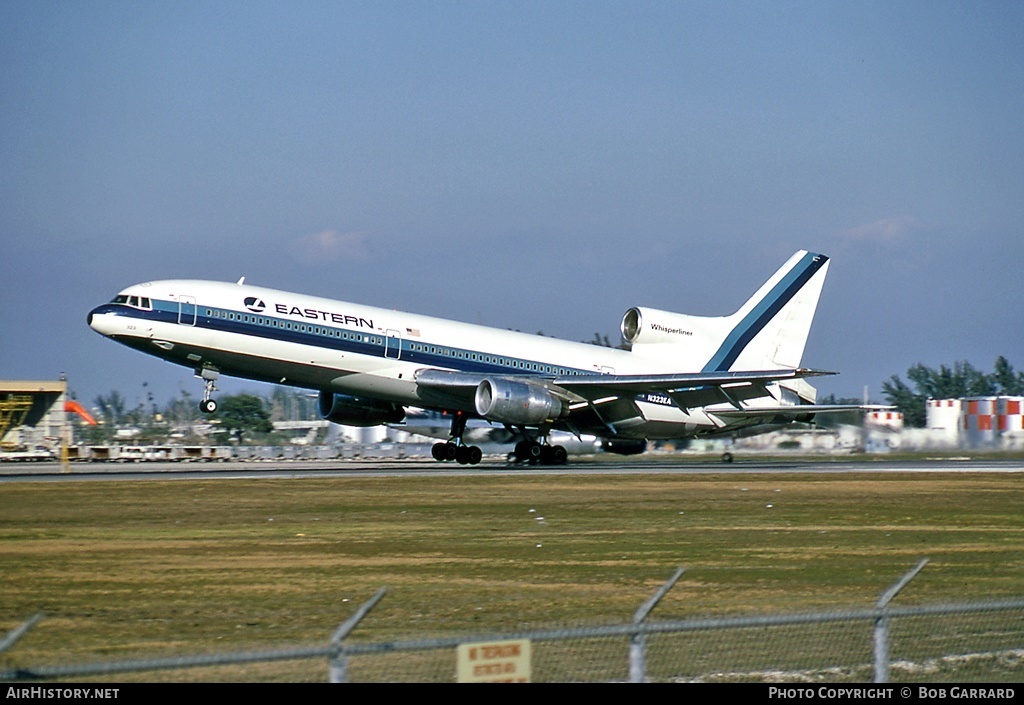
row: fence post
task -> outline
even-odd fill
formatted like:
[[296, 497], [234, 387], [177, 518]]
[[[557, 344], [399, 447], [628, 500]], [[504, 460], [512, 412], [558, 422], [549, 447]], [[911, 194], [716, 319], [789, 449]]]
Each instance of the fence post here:
[[[629, 683], [644, 683], [646, 672], [646, 635], [635, 631], [631, 636], [629, 655]], [[684, 572], [685, 568], [679, 568], [671, 578], [650, 598], [637, 611], [633, 617], [632, 623], [639, 626], [653, 609], [674, 585]]]
[[45, 616], [41, 613], [38, 613], [8, 633], [0, 643], [0, 654], [12, 647], [18, 641], [38, 622]]
[[337, 629], [332, 636], [330, 644], [333, 648], [329, 660], [329, 683], [347, 683], [347, 657], [343, 652], [342, 642], [348, 635], [387, 592], [387, 588], [381, 588], [372, 598], [358, 608], [356, 612]]
[[889, 679], [889, 618], [885, 615], [885, 611], [889, 604], [896, 596], [925, 566], [930, 561], [926, 557], [885, 592], [879, 599], [875, 606], [883, 612], [875, 621], [873, 638], [874, 646], [874, 683], [887, 683]]

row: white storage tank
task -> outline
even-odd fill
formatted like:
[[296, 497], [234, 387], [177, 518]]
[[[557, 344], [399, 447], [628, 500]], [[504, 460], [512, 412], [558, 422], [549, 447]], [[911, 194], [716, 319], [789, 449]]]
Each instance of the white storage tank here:
[[904, 426], [904, 417], [902, 412], [891, 410], [885, 411], [877, 411], [867, 412], [865, 419], [866, 423], [882, 426], [896, 430], [901, 430]]
[[926, 426], [939, 442], [953, 446], [958, 443], [960, 435], [960, 428], [962, 424], [961, 413], [961, 399], [929, 399], [926, 403]]

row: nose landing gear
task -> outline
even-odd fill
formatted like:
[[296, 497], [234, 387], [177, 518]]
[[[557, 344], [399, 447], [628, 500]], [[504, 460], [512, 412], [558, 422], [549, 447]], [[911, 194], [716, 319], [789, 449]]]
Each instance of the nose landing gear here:
[[203, 397], [199, 404], [200, 411], [205, 414], [210, 414], [216, 411], [217, 407], [217, 402], [211, 398], [212, 393], [217, 390], [215, 382], [219, 377], [219, 371], [211, 368], [203, 368], [196, 371], [196, 376], [204, 379], [204, 390]]

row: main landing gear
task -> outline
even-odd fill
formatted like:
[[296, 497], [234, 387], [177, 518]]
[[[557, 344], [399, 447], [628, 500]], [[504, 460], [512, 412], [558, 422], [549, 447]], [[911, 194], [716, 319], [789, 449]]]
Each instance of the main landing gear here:
[[433, 459], [444, 462], [454, 460], [461, 464], [478, 464], [482, 458], [482, 452], [479, 447], [465, 445], [462, 440], [468, 418], [465, 412], [458, 411], [453, 414], [450, 434], [452, 438], [447, 442], [440, 442], [433, 445], [431, 451]]
[[205, 414], [210, 414], [216, 411], [217, 407], [217, 402], [211, 398], [212, 393], [217, 390], [215, 382], [219, 377], [219, 371], [208, 368], [204, 368], [196, 372], [196, 376], [201, 377], [204, 381], [204, 390], [203, 397], [199, 404], [200, 411]]
[[507, 456], [510, 463], [524, 463], [550, 465], [561, 465], [567, 462], [568, 455], [566, 449], [559, 445], [551, 445], [530, 440], [523, 440], [516, 444], [515, 449]]
[[433, 445], [431, 451], [432, 457], [436, 460], [444, 462], [445, 461], [455, 460], [460, 464], [469, 464], [474, 465], [479, 463], [482, 458], [482, 452], [480, 448], [476, 446], [461, 445], [453, 440], [448, 442], [439, 442]]

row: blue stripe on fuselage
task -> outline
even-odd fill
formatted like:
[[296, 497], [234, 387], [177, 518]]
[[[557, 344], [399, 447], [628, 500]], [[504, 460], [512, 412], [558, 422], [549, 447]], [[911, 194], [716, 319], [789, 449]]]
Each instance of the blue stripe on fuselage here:
[[828, 260], [827, 256], [809, 252], [800, 261], [743, 319], [729, 334], [718, 350], [703, 368], [703, 372], [728, 371], [746, 346], [813, 276]]
[[[321, 348], [381, 358], [392, 357], [385, 347], [400, 342], [401, 350], [400, 361], [468, 372], [551, 378], [562, 376], [596, 374], [592, 371], [555, 364], [410, 339], [403, 337], [399, 342], [380, 331], [371, 332], [327, 325], [322, 321], [297, 320], [256, 313], [210, 307], [197, 303], [195, 321], [185, 326], [313, 346]], [[95, 315], [103, 313], [174, 324], [180, 324], [178, 303], [154, 299], [151, 310], [137, 308], [126, 304], [105, 304], [94, 310]], [[157, 356], [163, 356], [160, 349], [146, 351]]]

